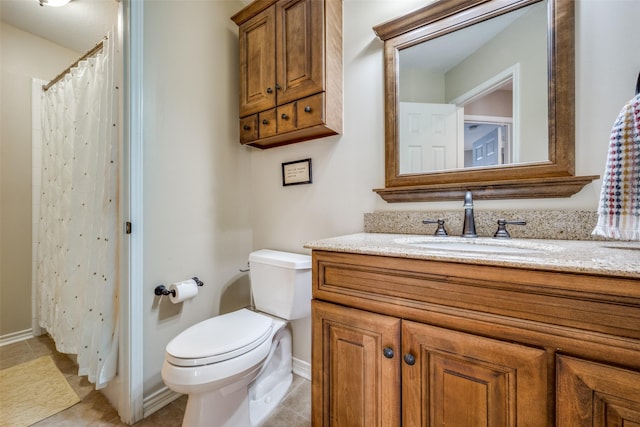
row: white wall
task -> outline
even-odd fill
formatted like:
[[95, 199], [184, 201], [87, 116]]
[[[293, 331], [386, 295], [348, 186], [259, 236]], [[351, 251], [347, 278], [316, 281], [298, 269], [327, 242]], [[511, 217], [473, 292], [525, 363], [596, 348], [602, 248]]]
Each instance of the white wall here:
[[32, 208], [32, 143], [31, 101], [32, 79], [37, 78], [49, 81], [78, 58], [79, 53], [1, 22], [0, 49], [1, 91], [1, 149], [0, 232], [1, 236], [0, 279], [0, 336], [7, 335], [31, 329], [31, 264], [32, 236], [31, 230]]
[[[239, 7], [237, 1], [186, 1], [150, 1], [144, 3], [144, 80], [143, 84], [144, 180], [144, 383], [145, 395], [163, 387], [160, 373], [165, 347], [169, 340], [190, 325], [218, 313], [222, 295], [229, 286], [235, 287], [230, 293], [248, 295], [241, 288], [248, 288], [246, 274], [240, 274], [238, 270], [246, 265], [251, 246], [251, 227], [249, 183], [251, 179], [249, 149], [238, 146], [237, 108], [237, 85], [238, 55], [237, 28], [229, 18]], [[172, 305], [166, 297], [161, 301], [153, 294], [154, 286], [181, 280], [197, 275], [205, 284], [196, 298], [179, 305]]]
[[[145, 2], [145, 146], [145, 269], [145, 395], [162, 385], [159, 372], [166, 342], [186, 326], [217, 312], [221, 288], [232, 282], [251, 249], [268, 248], [305, 253], [305, 241], [363, 231], [363, 213], [380, 210], [462, 209], [462, 202], [387, 204], [371, 190], [384, 186], [383, 46], [371, 30], [373, 26], [426, 4], [424, 0], [344, 0], [344, 135], [265, 150], [247, 149], [237, 145], [237, 29], [228, 18], [247, 3], [238, 1], [161, 1]], [[582, 175], [603, 174], [610, 128], [622, 105], [632, 97], [640, 62], [640, 41], [635, 32], [640, 2], [633, 0], [578, 0], [576, 6], [576, 173]], [[570, 198], [532, 200], [476, 201], [476, 209], [597, 209], [599, 181]], [[184, 304], [178, 313], [164, 301], [158, 307], [152, 293], [156, 284], [180, 279], [196, 273], [208, 284], [197, 298]], [[281, 187], [281, 163], [311, 157], [313, 184]], [[310, 362], [310, 321], [294, 321], [294, 356]]]

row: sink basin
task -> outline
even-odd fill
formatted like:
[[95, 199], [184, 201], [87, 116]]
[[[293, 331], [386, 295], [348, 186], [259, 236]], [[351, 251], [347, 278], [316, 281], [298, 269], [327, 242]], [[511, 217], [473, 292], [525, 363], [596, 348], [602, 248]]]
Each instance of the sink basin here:
[[397, 238], [394, 243], [406, 245], [416, 248], [423, 248], [433, 251], [459, 253], [469, 252], [474, 253], [501, 254], [505, 255], [556, 252], [562, 249], [554, 245], [536, 242], [512, 240], [498, 240], [490, 238], [471, 238], [449, 237], [435, 237], [426, 236], [422, 237]]

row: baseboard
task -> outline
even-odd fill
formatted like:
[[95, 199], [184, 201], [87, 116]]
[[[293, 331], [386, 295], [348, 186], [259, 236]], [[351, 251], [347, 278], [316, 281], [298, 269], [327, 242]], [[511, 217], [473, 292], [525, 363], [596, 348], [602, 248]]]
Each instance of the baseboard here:
[[33, 337], [33, 332], [31, 328], [26, 330], [20, 331], [0, 336], [0, 347], [6, 345], [25, 340]]
[[143, 418], [146, 418], [160, 409], [182, 396], [182, 394], [175, 392], [171, 390], [168, 387], [164, 386], [161, 389], [150, 395], [145, 397], [143, 401]]
[[292, 363], [292, 369], [293, 373], [302, 377], [310, 381], [311, 379], [311, 367], [310, 363], [301, 360], [294, 357]]

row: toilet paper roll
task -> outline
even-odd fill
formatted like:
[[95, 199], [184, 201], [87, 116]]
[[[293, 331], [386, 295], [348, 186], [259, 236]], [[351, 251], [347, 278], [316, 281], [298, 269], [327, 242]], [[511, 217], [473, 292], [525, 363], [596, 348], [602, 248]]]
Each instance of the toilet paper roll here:
[[169, 291], [175, 291], [175, 296], [173, 293], [169, 295], [170, 301], [175, 304], [175, 303], [179, 303], [192, 298], [196, 296], [198, 292], [198, 284], [192, 279], [174, 283], [169, 286]]

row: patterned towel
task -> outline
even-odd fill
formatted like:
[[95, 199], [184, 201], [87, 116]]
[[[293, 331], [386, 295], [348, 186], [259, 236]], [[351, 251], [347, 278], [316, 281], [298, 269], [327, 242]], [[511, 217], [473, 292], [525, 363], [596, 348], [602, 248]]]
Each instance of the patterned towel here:
[[602, 185], [598, 212], [599, 216], [598, 223], [592, 234], [614, 239], [627, 240], [640, 240], [640, 94], [638, 94], [622, 109], [613, 126], [611, 134], [606, 167]]

